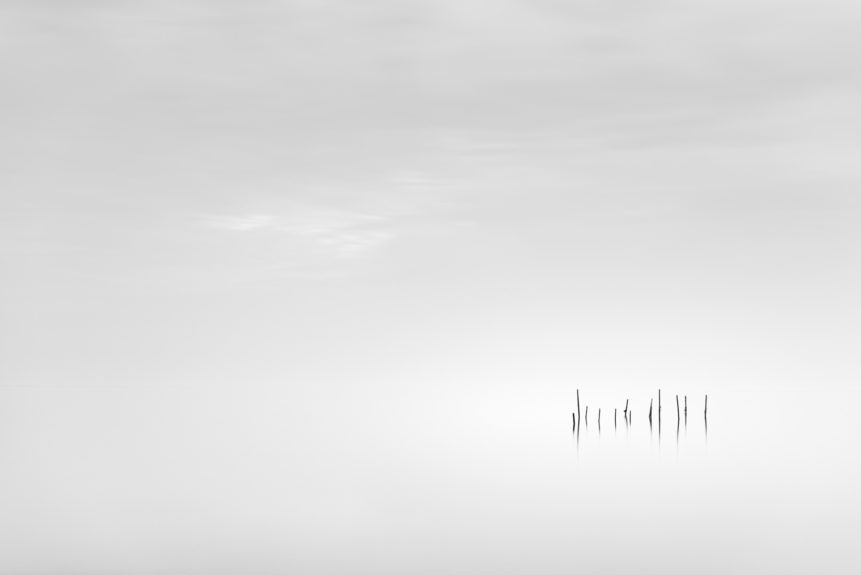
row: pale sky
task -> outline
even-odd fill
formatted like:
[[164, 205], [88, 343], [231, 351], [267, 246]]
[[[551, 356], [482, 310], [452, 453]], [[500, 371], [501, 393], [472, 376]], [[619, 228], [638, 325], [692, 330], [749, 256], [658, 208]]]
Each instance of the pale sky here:
[[[588, 349], [589, 374], [617, 370], [614, 378], [688, 376], [681, 364], [719, 361], [725, 377], [852, 382], [859, 373], [853, 355], [858, 340], [859, 144], [859, 10], [850, 2], [326, 2], [6, 2], [0, 8], [3, 43], [0, 152], [3, 380], [18, 385], [209, 377], [203, 360], [272, 376], [286, 364], [299, 365], [310, 355], [357, 355], [365, 368], [378, 368], [390, 346], [422, 362], [436, 363], [426, 343], [484, 369], [496, 346], [519, 349], [522, 365], [551, 362], [563, 378], [577, 373], [577, 349]], [[620, 356], [631, 369], [601, 365]], [[289, 342], [304, 350], [294, 363]]]

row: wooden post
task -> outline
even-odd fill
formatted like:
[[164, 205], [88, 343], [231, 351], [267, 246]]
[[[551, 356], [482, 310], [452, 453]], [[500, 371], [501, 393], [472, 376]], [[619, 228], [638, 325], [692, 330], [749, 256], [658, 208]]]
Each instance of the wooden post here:
[[653, 402], [653, 398], [650, 398], [650, 405], [649, 414], [648, 416], [650, 425], [651, 427], [652, 421], [652, 416]]
[[680, 414], [679, 399], [677, 394], [676, 393], [677, 412], [677, 421], [680, 421]]
[[572, 421], [573, 419], [572, 429], [576, 429], [576, 412], [572, 412]]
[[587, 404], [585, 411], [585, 423], [587, 427], [588, 425], [588, 406]]
[[601, 423], [601, 408], [599, 408], [598, 415], [598, 429], [600, 433]]
[[707, 408], [708, 400], [708, 396], [706, 393], [705, 397], [705, 401], [704, 414], [706, 418], [707, 416]]
[[625, 403], [624, 413], [626, 421], [627, 421], [628, 404], [629, 400], [626, 399], [626, 405]]
[[579, 391], [579, 387], [577, 390], [577, 418], [578, 424], [579, 426], [580, 418], [580, 408]]

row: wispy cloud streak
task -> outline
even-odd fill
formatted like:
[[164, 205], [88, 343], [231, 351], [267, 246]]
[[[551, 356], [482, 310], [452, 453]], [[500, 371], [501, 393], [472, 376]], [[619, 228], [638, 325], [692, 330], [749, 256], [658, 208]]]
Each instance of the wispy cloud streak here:
[[201, 217], [207, 226], [216, 230], [245, 234], [252, 233], [264, 233], [285, 237], [291, 237], [305, 243], [330, 256], [351, 257], [366, 253], [380, 247], [394, 238], [395, 234], [390, 218], [384, 216], [367, 214], [321, 207], [304, 207], [295, 207], [280, 213], [233, 215], [206, 215]]

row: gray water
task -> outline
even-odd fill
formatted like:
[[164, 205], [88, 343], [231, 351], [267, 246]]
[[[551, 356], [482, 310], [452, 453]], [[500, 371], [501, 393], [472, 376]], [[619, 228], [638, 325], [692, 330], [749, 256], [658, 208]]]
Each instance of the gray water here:
[[[858, 394], [801, 391], [725, 392], [710, 395], [707, 435], [700, 394], [689, 397], [688, 421], [677, 422], [673, 390], [665, 390], [661, 429], [647, 425], [649, 391], [631, 396], [632, 423], [628, 428], [622, 418], [623, 394], [581, 390], [581, 403], [590, 405], [589, 427], [572, 433], [569, 401], [512, 394], [464, 396], [458, 404], [448, 394], [426, 403], [373, 409], [373, 401], [320, 404], [311, 399], [290, 406], [275, 388], [225, 392], [155, 388], [142, 389], [4, 388], [0, 429], [0, 541], [1, 573], [690, 573], [854, 573], [861, 565], [852, 545], [861, 529], [859, 423], [855, 416]], [[612, 425], [612, 408], [619, 404], [618, 428]], [[596, 423], [599, 402], [602, 409], [601, 430]]]

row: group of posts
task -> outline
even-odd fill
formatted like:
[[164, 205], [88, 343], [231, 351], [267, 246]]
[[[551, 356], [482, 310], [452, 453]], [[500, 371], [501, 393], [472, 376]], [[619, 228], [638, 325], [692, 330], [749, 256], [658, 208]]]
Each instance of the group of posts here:
[[[576, 411], [572, 413], [573, 429], [578, 430], [581, 426], [581, 410], [579, 392], [577, 388], [576, 395], [577, 402]], [[683, 396], [684, 406], [683, 413], [681, 408], [678, 395], [676, 395], [677, 417], [677, 425], [680, 425], [682, 413], [684, 414], [684, 421], [687, 426], [688, 404], [686, 395]], [[628, 427], [631, 423], [631, 416], [632, 410], [629, 409], [629, 399], [626, 399], [625, 406], [623, 412], [624, 421]], [[658, 393], [657, 420], [659, 431], [661, 426], [662, 406], [661, 391], [659, 388]], [[652, 427], [653, 419], [653, 399], [651, 397], [648, 414], [649, 426]], [[706, 393], [704, 403], [704, 416], [706, 427], [708, 423], [708, 396]], [[585, 405], [583, 424], [588, 427], [588, 412], [589, 406]], [[614, 408], [614, 428], [617, 428], [617, 408]], [[601, 426], [601, 407], [598, 410], [598, 425], [599, 431]]]

